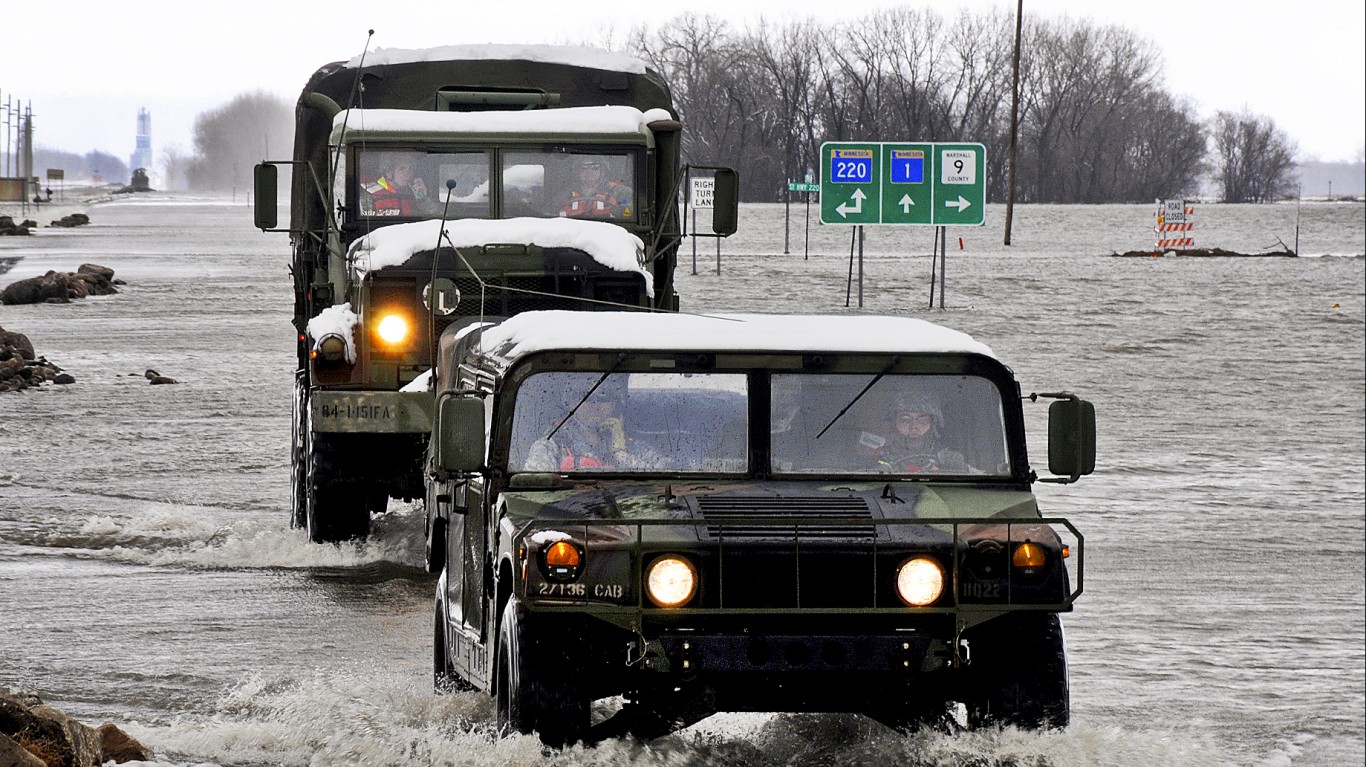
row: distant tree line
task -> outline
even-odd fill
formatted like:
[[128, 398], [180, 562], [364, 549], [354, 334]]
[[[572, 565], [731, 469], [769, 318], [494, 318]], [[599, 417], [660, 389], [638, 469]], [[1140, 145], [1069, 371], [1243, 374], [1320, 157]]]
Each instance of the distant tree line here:
[[[740, 171], [743, 200], [780, 201], [789, 181], [816, 171], [823, 141], [978, 141], [988, 146], [987, 200], [1005, 201], [1015, 18], [1010, 12], [961, 13], [949, 20], [932, 11], [900, 6], [830, 27], [806, 20], [736, 30], [714, 17], [685, 14], [655, 29], [637, 27], [628, 34], [625, 47], [661, 73], [670, 84], [683, 123], [685, 159], [695, 163], [730, 165]], [[1143, 202], [1197, 193], [1205, 182], [1213, 182], [1228, 202], [1263, 202], [1295, 194], [1295, 144], [1268, 118], [1247, 112], [1221, 112], [1206, 122], [1189, 100], [1168, 91], [1155, 45], [1126, 29], [1077, 19], [1027, 19], [1022, 33], [1016, 201], [1027, 203]], [[184, 177], [191, 188], [217, 190], [249, 186], [252, 166], [267, 156], [286, 156], [292, 151], [293, 105], [275, 96], [255, 91], [196, 118], [193, 155], [161, 151], [166, 178]]]
[[46, 171], [50, 169], [59, 169], [63, 171], [65, 180], [92, 178], [99, 178], [108, 183], [129, 184], [131, 180], [131, 172], [127, 163], [111, 154], [99, 151], [90, 151], [85, 155], [38, 146], [34, 150], [33, 170], [42, 185], [47, 186]]
[[[731, 165], [740, 171], [744, 200], [780, 200], [788, 182], [815, 171], [823, 141], [974, 141], [988, 145], [987, 198], [1000, 203], [1006, 196], [1015, 15], [995, 11], [976, 15], [964, 12], [949, 20], [932, 11], [900, 6], [830, 27], [808, 20], [736, 30], [714, 17], [685, 14], [655, 29], [632, 29], [627, 46], [669, 80], [684, 126], [684, 150], [690, 162]], [[1140, 202], [1195, 193], [1206, 180], [1215, 180], [1229, 202], [1264, 201], [1294, 193], [1294, 144], [1264, 116], [1222, 113], [1207, 124], [1190, 101], [1168, 91], [1155, 45], [1128, 30], [1084, 20], [1026, 18], [1021, 44], [1017, 201], [1040, 203]]]

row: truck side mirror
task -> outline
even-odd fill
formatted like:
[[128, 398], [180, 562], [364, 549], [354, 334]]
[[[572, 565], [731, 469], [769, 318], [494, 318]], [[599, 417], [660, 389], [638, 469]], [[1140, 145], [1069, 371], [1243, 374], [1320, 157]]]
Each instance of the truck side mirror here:
[[434, 433], [434, 447], [435, 469], [443, 478], [478, 473], [483, 466], [485, 453], [485, 406], [482, 398], [471, 392], [444, 392], [438, 400]]
[[278, 170], [276, 166], [270, 163], [260, 163], [254, 167], [254, 192], [255, 196], [254, 209], [255, 224], [257, 228], [264, 230], [276, 229], [278, 222]]
[[729, 168], [717, 168], [714, 173], [714, 189], [712, 228], [715, 235], [728, 236], [737, 232], [738, 212], [738, 172]]
[[1049, 471], [1055, 475], [1070, 476], [1073, 480], [1093, 472], [1095, 467], [1096, 439], [1095, 408], [1092, 403], [1073, 396], [1053, 402], [1049, 408], [1049, 431], [1048, 438], [1049, 460]]

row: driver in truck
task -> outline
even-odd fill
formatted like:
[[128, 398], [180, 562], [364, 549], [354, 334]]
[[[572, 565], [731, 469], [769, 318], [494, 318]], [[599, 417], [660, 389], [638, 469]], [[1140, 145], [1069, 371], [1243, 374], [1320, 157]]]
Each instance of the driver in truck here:
[[624, 383], [609, 378], [573, 411], [567, 420], [557, 423], [551, 434], [533, 443], [524, 465], [525, 470], [537, 472], [609, 471], [617, 469], [641, 468], [650, 464], [652, 460], [643, 449], [634, 449], [626, 435], [623, 420], [625, 393]]
[[634, 196], [633, 190], [622, 182], [609, 179], [609, 166], [605, 158], [589, 156], [578, 160], [576, 176], [577, 184], [562, 197], [559, 213], [562, 217], [597, 219], [631, 218]]
[[886, 437], [866, 432], [861, 433], [859, 444], [860, 450], [870, 455], [879, 471], [896, 473], [911, 472], [969, 472], [970, 468], [962, 454], [948, 448], [943, 436], [944, 420], [942, 409], [934, 398], [926, 394], [906, 393], [893, 398], [888, 411], [889, 426]]
[[416, 174], [416, 164], [412, 158], [405, 156], [384, 159], [380, 167], [380, 171], [373, 180], [363, 183], [362, 207], [365, 215], [378, 216], [416, 216], [431, 214], [435, 209], [424, 179]]

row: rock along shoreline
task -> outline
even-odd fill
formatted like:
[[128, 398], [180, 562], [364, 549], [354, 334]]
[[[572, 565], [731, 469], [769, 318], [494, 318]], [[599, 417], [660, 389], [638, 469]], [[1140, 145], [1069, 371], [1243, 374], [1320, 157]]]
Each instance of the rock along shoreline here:
[[110, 762], [151, 761], [155, 758], [153, 752], [112, 723], [106, 723], [97, 728], [81, 723], [63, 712], [44, 703], [39, 696], [30, 692], [0, 688], [0, 765], [10, 767], [96, 767]]

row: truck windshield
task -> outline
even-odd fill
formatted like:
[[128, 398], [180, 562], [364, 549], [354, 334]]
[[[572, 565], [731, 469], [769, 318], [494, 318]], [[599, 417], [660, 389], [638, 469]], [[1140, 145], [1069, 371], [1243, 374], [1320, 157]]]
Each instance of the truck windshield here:
[[532, 375], [518, 388], [510, 449], [510, 472], [742, 472], [746, 471], [747, 383], [744, 374], [613, 373], [604, 378], [601, 372], [552, 372]]
[[[410, 220], [442, 217], [443, 211], [448, 218], [566, 217], [626, 222], [639, 221], [636, 181], [637, 165], [635, 151], [561, 146], [535, 151], [508, 150], [435, 152], [398, 149], [366, 149], [357, 153], [356, 209], [361, 217]], [[447, 181], [455, 181], [455, 190], [447, 191]]]
[[774, 374], [771, 419], [772, 469], [775, 473], [978, 474], [1010, 475], [1003, 409], [998, 389], [988, 380], [974, 376], [934, 376], [847, 374]]
[[491, 216], [489, 189], [489, 161], [486, 152], [461, 152], [433, 153], [403, 150], [369, 150], [360, 154], [357, 163], [359, 212], [364, 217], [439, 218], [442, 214], [447, 195], [446, 180], [453, 180], [457, 183], [450, 195], [450, 207], [447, 215], [451, 218], [487, 218]]
[[504, 208], [506, 216], [563, 217], [634, 222], [638, 219], [635, 155], [625, 151], [581, 150], [570, 147], [535, 152], [508, 152], [503, 155]]

